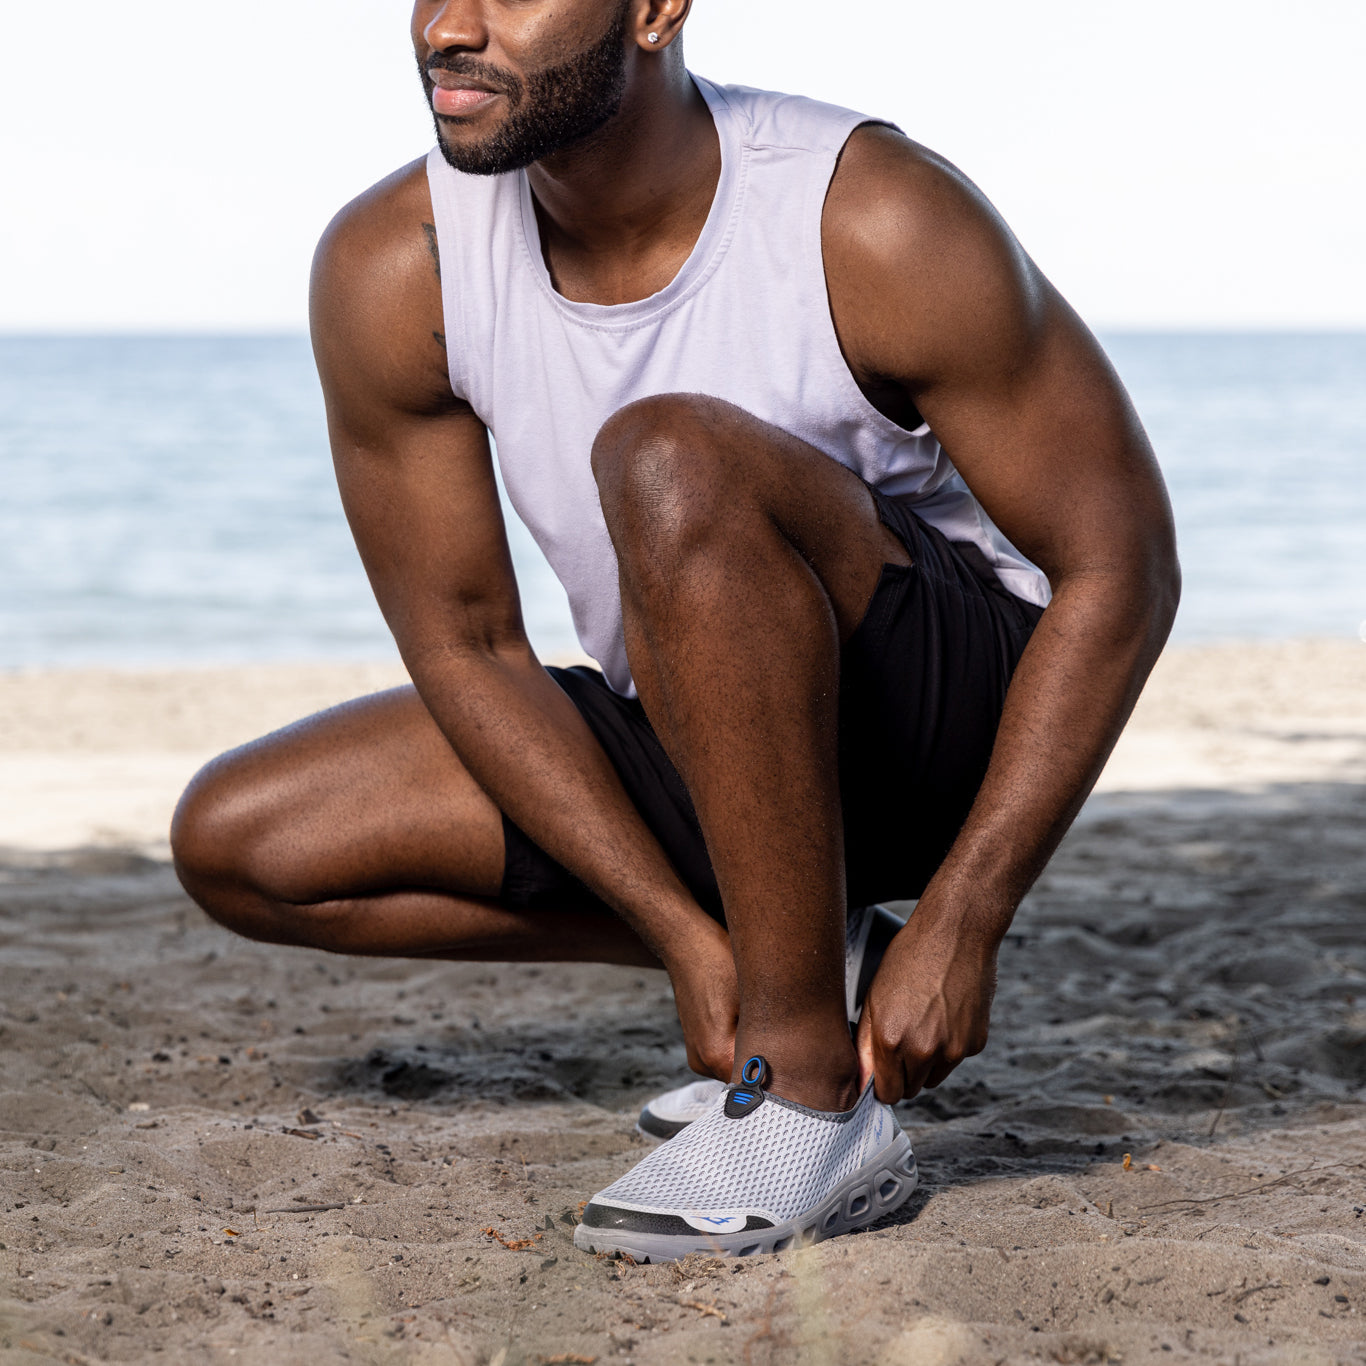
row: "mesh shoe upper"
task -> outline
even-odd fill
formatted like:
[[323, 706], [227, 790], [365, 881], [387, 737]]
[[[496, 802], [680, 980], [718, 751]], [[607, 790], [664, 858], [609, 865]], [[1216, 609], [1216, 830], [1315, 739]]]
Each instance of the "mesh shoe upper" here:
[[696, 1120], [725, 1092], [725, 1084], [715, 1079], [703, 1078], [655, 1097], [647, 1104], [651, 1113], [665, 1121], [686, 1123]]
[[724, 1113], [724, 1097], [718, 1097], [707, 1111], [674, 1138], [651, 1153], [624, 1176], [593, 1197], [590, 1204], [685, 1217], [706, 1214], [731, 1216], [754, 1215], [776, 1224], [800, 1217], [895, 1139], [900, 1130], [890, 1109], [877, 1101], [870, 1084], [853, 1110], [837, 1114], [815, 1111], [769, 1094], [753, 1112], [735, 1120]]

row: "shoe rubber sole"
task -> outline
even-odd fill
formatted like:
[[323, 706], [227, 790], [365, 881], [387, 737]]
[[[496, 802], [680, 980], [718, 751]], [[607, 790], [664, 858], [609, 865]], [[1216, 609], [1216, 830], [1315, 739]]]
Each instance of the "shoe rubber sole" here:
[[640, 1264], [678, 1260], [694, 1252], [717, 1257], [762, 1255], [809, 1245], [865, 1226], [899, 1208], [912, 1195], [918, 1180], [917, 1163], [908, 1137], [900, 1132], [891, 1144], [837, 1187], [813, 1210], [775, 1227], [716, 1236], [699, 1231], [691, 1236], [576, 1226], [573, 1244], [584, 1252], [625, 1254]]
[[647, 1137], [666, 1140], [675, 1136], [693, 1122], [689, 1120], [676, 1121], [664, 1119], [652, 1113], [647, 1106], [641, 1111], [635, 1127], [638, 1132]]

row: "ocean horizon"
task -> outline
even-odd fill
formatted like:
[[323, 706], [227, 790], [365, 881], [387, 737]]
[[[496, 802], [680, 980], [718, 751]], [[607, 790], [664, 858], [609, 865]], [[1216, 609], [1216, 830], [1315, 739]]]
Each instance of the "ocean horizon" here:
[[[295, 334], [100, 334], [0, 336], [0, 462], [6, 486], [0, 505], [0, 669], [391, 659], [396, 653], [360, 566], [333, 481], [320, 392], [306, 338]], [[1174, 642], [1366, 636], [1366, 332], [1143, 332], [1104, 332], [1101, 338], [1148, 429], [1173, 498], [1185, 583]], [[578, 650], [563, 593], [516, 514], [507, 509], [508, 530], [531, 641], [546, 656]]]

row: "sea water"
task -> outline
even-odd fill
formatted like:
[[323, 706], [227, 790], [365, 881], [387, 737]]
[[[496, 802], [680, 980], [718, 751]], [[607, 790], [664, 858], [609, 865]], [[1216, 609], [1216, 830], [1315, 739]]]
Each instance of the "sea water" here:
[[[0, 337], [0, 667], [393, 657], [393, 646], [354, 549], [333, 481], [319, 387], [305, 339], [286, 337]], [[1249, 637], [1354, 636], [1366, 629], [1366, 334], [1120, 334], [1103, 339], [1153, 439], [1175, 506], [1186, 587], [1174, 637], [1187, 642]], [[543, 656], [577, 648], [564, 594], [510, 508], [506, 518], [529, 634]]]

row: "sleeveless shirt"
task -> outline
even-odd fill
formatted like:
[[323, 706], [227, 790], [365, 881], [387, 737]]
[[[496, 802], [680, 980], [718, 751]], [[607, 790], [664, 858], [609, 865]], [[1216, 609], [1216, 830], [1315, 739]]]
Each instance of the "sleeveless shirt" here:
[[808, 99], [693, 79], [713, 114], [723, 164], [710, 213], [689, 257], [669, 286], [648, 298], [616, 306], [571, 301], [556, 293], [545, 265], [529, 183], [523, 171], [485, 177], [457, 173], [434, 147], [427, 163], [440, 263], [450, 383], [491, 431], [507, 495], [565, 588], [579, 640], [617, 693], [634, 693], [625, 651], [616, 561], [590, 467], [590, 448], [602, 423], [631, 400], [663, 393], [700, 393], [726, 400], [822, 450], [954, 540], [977, 545], [1006, 589], [1039, 606], [1049, 601], [1047, 579], [994, 527], [926, 425], [909, 432], [881, 414], [860, 390], [842, 355], [831, 317], [822, 255], [821, 218], [835, 163], [850, 133], [869, 117]]

